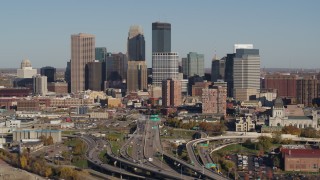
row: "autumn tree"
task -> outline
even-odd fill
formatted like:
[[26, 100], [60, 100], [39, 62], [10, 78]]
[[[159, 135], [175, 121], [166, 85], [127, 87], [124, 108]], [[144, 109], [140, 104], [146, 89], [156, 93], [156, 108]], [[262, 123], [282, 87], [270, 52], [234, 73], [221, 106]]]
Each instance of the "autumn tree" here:
[[27, 166], [28, 165], [27, 162], [28, 161], [25, 155], [22, 155], [22, 157], [21, 155], [19, 159], [20, 163], [20, 167], [23, 169], [25, 169]]
[[306, 127], [308, 128], [304, 128], [301, 132], [301, 136], [303, 137], [312, 138], [316, 138], [318, 137], [318, 133], [317, 130], [311, 127]]
[[301, 133], [301, 130], [298, 128], [294, 126], [293, 126], [289, 125], [291, 126], [286, 126], [282, 128], [282, 133], [287, 134], [298, 135], [298, 137]]

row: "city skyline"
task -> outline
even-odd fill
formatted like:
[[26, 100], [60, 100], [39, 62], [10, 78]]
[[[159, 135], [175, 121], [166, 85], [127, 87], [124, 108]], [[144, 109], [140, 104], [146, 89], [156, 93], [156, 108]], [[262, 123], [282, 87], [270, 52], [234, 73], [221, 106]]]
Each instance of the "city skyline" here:
[[[115, 2], [100, 2], [99, 4], [89, 3], [85, 1], [77, 1], [77, 5], [72, 1], [66, 2], [62, 1], [48, 2], [36, 1], [22, 2], [4, 2], [0, 8], [0, 15], [5, 18], [1, 19], [2, 29], [0, 47], [2, 51], [0, 58], [1, 62], [12, 62], [1, 65], [2, 68], [18, 68], [22, 59], [28, 58], [33, 63], [33, 67], [38, 68], [46, 66], [52, 66], [58, 68], [65, 68], [67, 62], [71, 57], [69, 38], [71, 34], [86, 33], [96, 35], [96, 47], [107, 47], [108, 52], [126, 52], [127, 29], [133, 24], [139, 25], [143, 28], [146, 41], [146, 62], [151, 68], [152, 38], [152, 23], [157, 21], [170, 23], [172, 27], [172, 51], [179, 53], [180, 57], [186, 57], [186, 53], [193, 52], [204, 54], [206, 68], [211, 66], [211, 61], [215, 54], [220, 58], [233, 51], [233, 45], [239, 43], [249, 43], [260, 49], [261, 61], [261, 68], [268, 67], [297, 68], [309, 68], [320, 67], [320, 61], [317, 61], [317, 43], [320, 39], [319, 33], [320, 25], [315, 23], [320, 15], [317, 9], [320, 2], [307, 3], [298, 1], [262, 2], [248, 1], [244, 2], [228, 1], [224, 2], [214, 1], [202, 1], [200, 5], [198, 2], [186, 1], [182, 4], [169, 1], [161, 2], [154, 2], [142, 1], [138, 4], [129, 1]], [[196, 9], [197, 13], [188, 13]]]

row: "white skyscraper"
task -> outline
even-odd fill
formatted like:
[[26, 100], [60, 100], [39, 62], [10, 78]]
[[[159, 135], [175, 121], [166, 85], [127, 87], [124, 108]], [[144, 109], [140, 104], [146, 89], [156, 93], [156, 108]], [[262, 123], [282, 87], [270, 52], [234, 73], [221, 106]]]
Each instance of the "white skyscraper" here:
[[33, 76], [33, 92], [35, 95], [39, 95], [43, 96], [46, 95], [48, 90], [47, 89], [47, 77], [45, 76], [41, 76], [40, 74], [36, 74], [38, 75]]
[[234, 53], [236, 53], [236, 50], [239, 49], [253, 49], [253, 44], [234, 44]]
[[179, 73], [178, 68], [178, 64], [179, 58], [178, 53], [174, 52], [161, 52], [157, 53], [157, 52], [152, 54], [152, 72], [153, 82], [153, 86], [160, 86], [161, 88], [162, 81], [170, 78], [171, 79], [178, 79], [178, 75]]
[[254, 95], [259, 92], [260, 88], [260, 61], [259, 50], [257, 49], [237, 49], [236, 54], [234, 60], [233, 74], [234, 80], [233, 84], [234, 86], [234, 98], [241, 101], [248, 100], [250, 96]]

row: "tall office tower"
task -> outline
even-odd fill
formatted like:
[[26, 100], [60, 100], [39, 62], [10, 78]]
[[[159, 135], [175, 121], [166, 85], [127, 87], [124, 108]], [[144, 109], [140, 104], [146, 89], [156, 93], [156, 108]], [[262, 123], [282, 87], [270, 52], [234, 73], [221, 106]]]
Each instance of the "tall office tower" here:
[[71, 91], [71, 60], [67, 62], [67, 66], [65, 72], [64, 78], [68, 85], [68, 93], [72, 92]]
[[47, 78], [47, 82], [55, 82], [56, 80], [56, 68], [48, 66], [44, 67], [43, 66], [40, 70], [40, 74], [43, 76], [46, 76]]
[[126, 81], [127, 75], [128, 62], [127, 55], [120, 52], [118, 53], [108, 53], [107, 56], [106, 63], [105, 61], [104, 65], [106, 69], [106, 80], [109, 81]]
[[95, 59], [95, 37], [96, 36], [88, 34], [81, 33], [77, 34], [71, 35], [71, 92], [75, 93], [77, 92], [84, 91], [85, 89], [85, 65], [89, 62], [93, 62]]
[[234, 77], [233, 70], [234, 64], [234, 60], [235, 54], [227, 54], [225, 64], [225, 80], [227, 83], [227, 96], [229, 97], [233, 97], [233, 91], [234, 87], [233, 85]]
[[178, 79], [178, 73], [179, 75], [178, 68], [178, 62], [179, 60], [178, 53], [174, 52], [164, 52], [162, 53], [153, 53], [152, 56], [152, 66], [153, 70], [152, 74], [153, 80], [153, 86], [161, 86], [162, 81], [168, 79]]
[[145, 61], [128, 61], [127, 81], [127, 92], [138, 92], [136, 91], [147, 89], [147, 65]]
[[253, 44], [234, 44], [234, 53], [236, 53], [236, 50], [239, 49], [253, 49]]
[[182, 58], [182, 68], [184, 76], [188, 77], [196, 75], [202, 76], [200, 77], [204, 76], [204, 55], [202, 54], [198, 54], [195, 52], [190, 52], [187, 56], [187, 58]]
[[295, 100], [297, 95], [297, 83], [298, 75], [282, 74], [278, 74], [273, 74], [265, 75], [264, 80], [264, 88], [267, 89], [276, 89], [277, 91], [277, 96], [283, 98], [289, 98], [293, 100]]
[[169, 23], [159, 22], [155, 22], [153, 23], [152, 24], [152, 52], [171, 52], [171, 24]]
[[95, 91], [99, 91], [103, 90], [104, 81], [103, 78], [103, 73], [102, 62], [99, 62], [98, 60], [96, 61], [87, 63], [85, 69], [85, 87], [86, 91], [88, 89]]
[[211, 114], [221, 114], [225, 115], [226, 113], [226, 104], [227, 90], [225, 87], [221, 86], [210, 86], [212, 87], [202, 89], [202, 113]]
[[145, 60], [145, 42], [142, 27], [140, 26], [134, 25], [130, 27], [128, 35], [127, 49], [128, 59], [127, 83], [127, 92], [135, 92], [140, 90], [147, 89], [147, 66]]
[[224, 80], [225, 76], [225, 69], [226, 57], [225, 57], [221, 59], [220, 60], [216, 58], [215, 57], [212, 61], [211, 72], [211, 82], [217, 82], [219, 80]]
[[105, 61], [107, 56], [107, 48], [105, 47], [96, 47], [95, 50], [95, 60], [99, 60], [101, 62]]
[[46, 76], [42, 76], [39, 74], [32, 76], [33, 80], [33, 94], [35, 95], [39, 95], [43, 96], [46, 95], [48, 90], [47, 89], [47, 78]]
[[145, 61], [145, 41], [142, 27], [137, 25], [132, 25], [129, 30], [128, 37], [127, 45], [128, 59], [130, 61]]
[[181, 82], [180, 80], [176, 80], [168, 79], [162, 81], [162, 105], [165, 107], [176, 107], [181, 105], [182, 103], [182, 98], [181, 93], [182, 89], [181, 86]]
[[238, 49], [237, 48], [236, 53], [234, 60], [233, 72], [234, 82], [233, 80], [234, 88], [234, 98], [237, 100], [242, 101], [249, 100], [251, 96], [255, 96], [256, 94], [260, 92], [260, 61], [259, 50], [257, 49]]
[[313, 99], [318, 97], [318, 80], [313, 76], [309, 76], [311, 77], [307, 77], [299, 78], [297, 81], [297, 103], [302, 104], [303, 104], [310, 107], [312, 106], [312, 101]]
[[37, 74], [37, 69], [33, 69], [31, 63], [29, 59], [25, 59], [23, 60], [22, 60], [20, 69], [17, 69], [17, 77], [20, 78], [31, 78], [35, 75]]

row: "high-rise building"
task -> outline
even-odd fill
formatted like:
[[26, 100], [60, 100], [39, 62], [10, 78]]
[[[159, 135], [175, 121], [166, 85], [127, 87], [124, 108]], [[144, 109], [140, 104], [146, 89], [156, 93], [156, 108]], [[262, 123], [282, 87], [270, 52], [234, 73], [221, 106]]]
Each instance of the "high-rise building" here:
[[128, 61], [126, 54], [120, 52], [118, 53], [109, 53], [108, 52], [106, 61], [104, 65], [106, 69], [106, 77], [107, 81], [112, 80], [110, 81], [116, 80], [125, 81], [127, 77], [127, 73]]
[[201, 97], [202, 95], [202, 89], [208, 89], [211, 84], [212, 86], [212, 82], [206, 81], [202, 81], [204, 82], [195, 82], [194, 86], [193, 84], [192, 87], [192, 96], [196, 96]]
[[102, 62], [96, 61], [92, 62], [88, 62], [86, 65], [85, 70], [85, 87], [86, 91], [88, 89], [95, 91], [99, 91], [103, 90], [104, 81], [103, 78], [103, 73]]
[[142, 27], [137, 25], [134, 25], [130, 27], [128, 35], [127, 49], [128, 55], [128, 60], [131, 61], [145, 61], [145, 41]]
[[23, 60], [22, 60], [20, 69], [17, 69], [17, 77], [20, 78], [31, 78], [35, 75], [37, 74], [37, 69], [33, 69], [31, 63], [29, 59], [25, 59]]
[[297, 81], [297, 103], [302, 104], [303, 104], [306, 106], [312, 106], [312, 100], [318, 97], [318, 80], [313, 76], [309, 77], [307, 77], [299, 78]]
[[47, 78], [46, 76], [42, 76], [39, 74], [33, 76], [33, 91], [34, 95], [40, 95], [42, 96], [46, 95], [48, 90], [47, 89]]
[[179, 60], [178, 53], [174, 52], [164, 52], [162, 53], [153, 53], [152, 56], [152, 70], [153, 86], [160, 86], [161, 88], [162, 81], [168, 79], [178, 79], [178, 73], [179, 75], [178, 68], [178, 62]]
[[204, 76], [204, 56], [203, 54], [199, 54], [195, 52], [190, 52], [187, 56], [187, 58], [182, 58], [182, 68], [183, 74], [187, 77], [197, 75], [202, 76], [200, 77]]
[[211, 82], [217, 82], [219, 80], [224, 80], [225, 74], [225, 65], [226, 57], [225, 57], [221, 59], [220, 60], [216, 58], [212, 60], [211, 73]]
[[43, 66], [40, 70], [40, 74], [43, 76], [46, 76], [47, 77], [47, 81], [48, 83], [51, 82], [55, 82], [56, 80], [56, 68], [48, 66], [44, 67]]
[[227, 83], [227, 96], [229, 97], [233, 97], [233, 91], [234, 87], [233, 85], [234, 77], [233, 70], [234, 64], [234, 60], [235, 54], [227, 54], [225, 64], [225, 80]]
[[181, 89], [181, 82], [180, 80], [176, 80], [168, 79], [162, 81], [162, 105], [165, 107], [176, 107], [181, 105], [182, 104]]
[[127, 92], [135, 92], [141, 90], [147, 89], [147, 66], [145, 61], [128, 61], [127, 81]]
[[71, 60], [67, 62], [67, 66], [65, 72], [64, 78], [68, 85], [68, 93], [72, 92], [71, 91]]
[[159, 22], [155, 22], [153, 23], [152, 24], [152, 52], [171, 52], [171, 24], [169, 23]]
[[239, 49], [253, 49], [253, 44], [234, 44], [234, 53], [236, 53], [236, 50]]
[[242, 101], [249, 100], [251, 96], [255, 96], [256, 94], [260, 92], [260, 61], [259, 50], [257, 49], [238, 49], [237, 48], [236, 53], [234, 60], [233, 73], [234, 82], [233, 80], [234, 90], [234, 98], [237, 100]]
[[145, 60], [145, 42], [143, 32], [143, 30], [141, 26], [134, 25], [130, 27], [128, 35], [127, 49], [128, 59], [127, 80], [127, 92], [135, 92], [140, 90], [147, 89], [147, 66]]
[[97, 60], [101, 62], [105, 61], [107, 56], [107, 48], [105, 47], [96, 47], [95, 50], [95, 60]]
[[213, 86], [211, 87], [202, 89], [202, 113], [209, 114], [221, 114], [225, 115], [226, 113], [226, 104], [227, 90], [225, 87], [219, 86]]
[[84, 91], [85, 89], [85, 67], [88, 62], [93, 62], [95, 59], [95, 37], [96, 36], [88, 34], [81, 33], [77, 34], [71, 35], [71, 92], [77, 93], [76, 92]]
[[264, 80], [264, 88], [267, 89], [276, 89], [277, 91], [277, 96], [283, 98], [285, 98], [296, 99], [297, 91], [297, 83], [298, 75], [282, 74], [268, 74], [270, 75], [265, 75]]

